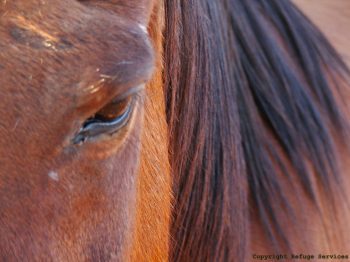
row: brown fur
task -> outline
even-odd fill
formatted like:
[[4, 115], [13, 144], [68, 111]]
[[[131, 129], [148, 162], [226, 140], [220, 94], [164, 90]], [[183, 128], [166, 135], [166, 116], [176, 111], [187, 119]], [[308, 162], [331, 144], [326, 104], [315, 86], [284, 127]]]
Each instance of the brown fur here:
[[157, 52], [157, 68], [152, 80], [147, 89], [145, 105], [145, 116], [143, 128], [143, 133], [141, 157], [141, 166], [138, 184], [138, 197], [136, 227], [136, 233], [134, 241], [132, 261], [168, 261], [171, 206], [171, 186], [170, 167], [168, 157], [168, 131], [165, 116], [165, 98], [162, 87], [163, 83], [162, 76], [162, 32], [164, 20], [163, 16], [164, 14], [163, 6], [159, 2], [155, 7], [150, 21], [149, 28], [150, 36], [153, 40], [153, 44]]
[[[143, 106], [141, 97], [132, 121], [127, 128], [107, 141], [98, 141], [75, 147], [69, 142], [83, 121], [112, 99], [133, 87], [148, 80], [152, 71], [154, 60], [148, 37], [138, 25], [148, 21], [152, 1], [137, 1], [138, 8], [124, 6], [121, 1], [115, 1], [112, 9], [107, 6], [96, 6], [89, 2], [66, 1], [8, 1], [0, 5], [1, 18], [0, 34], [1, 38], [0, 71], [1, 98], [0, 157], [1, 166], [0, 195], [0, 260], [81, 261], [89, 259], [94, 261], [123, 260], [128, 257], [133, 241], [132, 231], [137, 227], [135, 217], [140, 200], [137, 195], [146, 190], [137, 186], [148, 176], [154, 177], [155, 173], [141, 174], [138, 181], [140, 157], [142, 116]], [[164, 184], [158, 183], [160, 190], [150, 201], [167, 189], [166, 157], [161, 163], [160, 170], [164, 170]], [[99, 87], [100, 79], [106, 75], [113, 77], [113, 84]], [[161, 218], [165, 220], [159, 237], [164, 237], [161, 232], [167, 232], [167, 210]], [[159, 257], [164, 258], [167, 253], [167, 243], [160, 250]], [[148, 110], [148, 117], [159, 113], [156, 107]], [[87, 88], [95, 84], [98, 90], [92, 95]], [[158, 150], [151, 155], [166, 156], [166, 151]], [[157, 127], [157, 122], [152, 122], [153, 128], [166, 131], [163, 126]], [[171, 200], [164, 197], [168, 207]], [[151, 218], [150, 223], [156, 222]]]

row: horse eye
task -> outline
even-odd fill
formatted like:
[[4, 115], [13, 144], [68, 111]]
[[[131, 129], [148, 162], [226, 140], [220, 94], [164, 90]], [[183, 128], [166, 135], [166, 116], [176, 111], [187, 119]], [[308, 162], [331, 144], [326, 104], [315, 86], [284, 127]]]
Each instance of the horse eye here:
[[114, 100], [108, 104], [100, 110], [94, 115], [86, 120], [83, 124], [76, 136], [72, 140], [73, 144], [79, 144], [84, 142], [87, 140], [97, 138], [101, 135], [112, 135], [118, 131], [127, 124], [132, 112], [135, 103], [135, 99], [132, 95], [122, 100], [118, 99]]

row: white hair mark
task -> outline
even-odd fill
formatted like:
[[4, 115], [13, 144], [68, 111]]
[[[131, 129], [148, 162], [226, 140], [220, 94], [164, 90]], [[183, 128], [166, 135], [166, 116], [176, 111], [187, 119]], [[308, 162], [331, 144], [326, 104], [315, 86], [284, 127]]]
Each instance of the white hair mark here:
[[58, 173], [54, 171], [50, 171], [48, 174], [49, 178], [50, 178], [55, 181], [59, 181], [59, 177]]

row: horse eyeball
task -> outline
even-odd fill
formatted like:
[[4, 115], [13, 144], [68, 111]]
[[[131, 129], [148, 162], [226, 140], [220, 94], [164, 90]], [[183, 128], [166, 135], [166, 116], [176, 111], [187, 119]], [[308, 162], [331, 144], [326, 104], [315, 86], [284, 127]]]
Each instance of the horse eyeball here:
[[108, 104], [95, 114], [94, 118], [96, 119], [100, 119], [102, 121], [112, 121], [125, 114], [129, 107], [132, 97], [127, 98], [120, 101], [117, 100], [112, 102]]
[[102, 135], [111, 135], [117, 132], [127, 124], [132, 114], [133, 109], [135, 105], [135, 96], [130, 96], [123, 99], [116, 99], [112, 101], [105, 106], [85, 121], [79, 131], [73, 139], [72, 142], [74, 144], [81, 144], [88, 140], [97, 138]]

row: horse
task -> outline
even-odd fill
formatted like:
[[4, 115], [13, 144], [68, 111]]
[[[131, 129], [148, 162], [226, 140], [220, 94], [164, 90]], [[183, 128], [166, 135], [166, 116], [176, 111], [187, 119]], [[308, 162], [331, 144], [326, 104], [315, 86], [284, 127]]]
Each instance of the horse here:
[[[0, 8], [0, 261], [248, 261], [287, 258], [347, 258], [349, 249], [349, 167], [347, 102], [350, 71], [345, 62], [314, 22], [322, 27], [322, 2], [277, 0], [59, 0], [1, 0]], [[342, 46], [339, 41], [333, 39], [339, 51]], [[303, 9], [310, 19], [299, 10]]]

